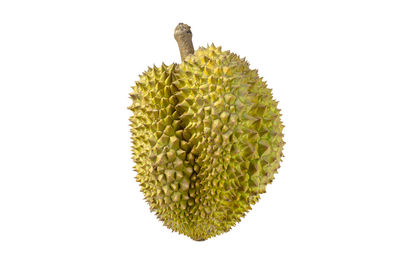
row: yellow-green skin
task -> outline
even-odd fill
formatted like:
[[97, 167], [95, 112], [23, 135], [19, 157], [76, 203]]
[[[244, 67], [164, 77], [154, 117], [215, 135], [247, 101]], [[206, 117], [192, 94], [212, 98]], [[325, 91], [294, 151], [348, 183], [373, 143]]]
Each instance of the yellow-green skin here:
[[182, 64], [150, 68], [141, 75], [131, 94], [133, 104], [129, 107], [134, 113], [130, 119], [133, 145], [133, 158], [136, 164], [137, 180], [151, 209], [168, 228], [188, 236], [195, 240], [204, 240], [230, 230], [260, 198], [260, 194], [265, 192], [267, 183], [271, 183], [280, 165], [283, 145], [282, 123], [277, 103], [272, 97], [271, 91], [258, 75], [256, 70], [251, 70], [248, 63], [233, 53], [212, 45], [206, 48], [201, 47], [193, 55], [187, 56]]

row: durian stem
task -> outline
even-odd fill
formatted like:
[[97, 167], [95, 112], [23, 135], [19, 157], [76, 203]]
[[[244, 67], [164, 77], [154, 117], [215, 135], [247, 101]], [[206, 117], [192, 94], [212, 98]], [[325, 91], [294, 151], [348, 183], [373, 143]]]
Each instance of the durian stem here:
[[194, 54], [194, 50], [192, 40], [192, 33], [190, 29], [191, 27], [188, 25], [183, 23], [179, 23], [176, 27], [174, 32], [174, 36], [178, 44], [180, 52], [182, 63], [188, 55]]

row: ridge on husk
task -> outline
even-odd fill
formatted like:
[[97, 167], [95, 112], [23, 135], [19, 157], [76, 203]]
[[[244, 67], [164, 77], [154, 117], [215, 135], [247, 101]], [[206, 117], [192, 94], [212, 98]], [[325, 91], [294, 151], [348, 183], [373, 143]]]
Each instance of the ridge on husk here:
[[131, 123], [133, 160], [135, 161], [136, 178], [151, 209], [168, 228], [188, 236], [195, 240], [204, 240], [230, 230], [260, 198], [260, 194], [265, 192], [267, 184], [271, 183], [280, 165], [284, 145], [280, 112], [269, 88], [256, 71], [251, 69], [246, 61], [233, 53], [212, 45], [205, 47], [201, 47], [192, 55], [186, 57], [182, 64], [154, 66], [143, 73], [130, 94], [133, 102], [129, 108], [134, 112], [130, 119]]

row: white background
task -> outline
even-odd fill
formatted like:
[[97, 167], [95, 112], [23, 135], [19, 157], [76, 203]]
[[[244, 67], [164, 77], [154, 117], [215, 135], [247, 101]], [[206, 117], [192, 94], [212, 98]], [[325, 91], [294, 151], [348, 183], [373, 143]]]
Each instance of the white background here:
[[[252, 1], [0, 1], [0, 266], [308, 266], [400, 266], [400, 174], [399, 167], [400, 107], [400, 9], [396, 1]], [[212, 42], [245, 57], [268, 82], [282, 110], [285, 127], [285, 157], [276, 179], [245, 219], [228, 233], [203, 242], [197, 242], [164, 228], [148, 208], [135, 180], [130, 157], [129, 98], [130, 87], [148, 65], [179, 62], [180, 57], [172, 32], [179, 21], [192, 25], [194, 48]]]

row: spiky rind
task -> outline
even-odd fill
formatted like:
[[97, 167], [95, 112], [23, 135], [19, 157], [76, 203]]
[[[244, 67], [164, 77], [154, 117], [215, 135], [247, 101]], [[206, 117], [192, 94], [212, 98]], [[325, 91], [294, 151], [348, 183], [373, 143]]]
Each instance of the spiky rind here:
[[142, 75], [132, 94], [134, 114], [131, 118], [134, 159], [136, 163], [137, 176], [148, 203], [167, 227], [184, 234], [196, 240], [203, 240], [227, 231], [240, 220], [265, 191], [266, 185], [271, 182], [280, 165], [284, 143], [282, 131], [283, 127], [277, 103], [272, 97], [271, 91], [258, 75], [256, 70], [251, 70], [248, 63], [235, 54], [212, 45], [206, 48], [201, 47], [180, 65], [164, 66], [150, 69]]
[[176, 65], [167, 66], [163, 64], [160, 68], [154, 67], [143, 73], [133, 89], [131, 96], [133, 103], [129, 108], [135, 114], [130, 118], [133, 146], [132, 145], [133, 157], [136, 164], [135, 168], [137, 173], [136, 178], [140, 184], [146, 200], [149, 204], [150, 208], [165, 225], [171, 229], [186, 228], [185, 224], [189, 214], [185, 209], [189, 199], [188, 193], [190, 178], [187, 174], [192, 168], [186, 157], [186, 151], [182, 146], [182, 123], [176, 110], [177, 99], [175, 95], [179, 89], [173, 84], [176, 79]]

